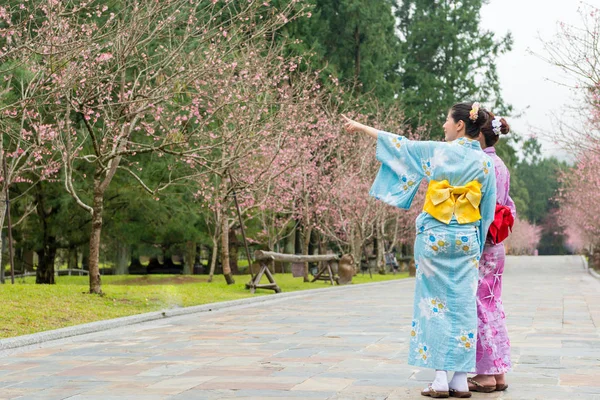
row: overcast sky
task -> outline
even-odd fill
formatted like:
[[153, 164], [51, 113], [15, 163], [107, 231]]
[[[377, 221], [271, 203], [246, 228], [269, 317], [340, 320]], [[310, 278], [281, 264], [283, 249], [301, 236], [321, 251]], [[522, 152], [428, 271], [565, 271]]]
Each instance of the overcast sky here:
[[[538, 53], [543, 53], [543, 46], [540, 38], [549, 39], [553, 38], [558, 30], [557, 23], [561, 21], [571, 24], [580, 25], [580, 18], [578, 11], [580, 0], [491, 0], [482, 9], [482, 27], [503, 35], [510, 31], [514, 40], [513, 50], [498, 59], [497, 64], [502, 91], [506, 102], [514, 106], [516, 113], [523, 112], [522, 118], [511, 118], [509, 122], [514, 130], [525, 136], [536, 132], [542, 142], [545, 155], [561, 155], [560, 148], [545, 135], [553, 129], [551, 115], [559, 113], [562, 106], [575, 97], [573, 91], [552, 81], [566, 82], [567, 80], [562, 72], [534, 55], [529, 54], [529, 50]], [[588, 4], [600, 6], [600, 0], [587, 0]]]

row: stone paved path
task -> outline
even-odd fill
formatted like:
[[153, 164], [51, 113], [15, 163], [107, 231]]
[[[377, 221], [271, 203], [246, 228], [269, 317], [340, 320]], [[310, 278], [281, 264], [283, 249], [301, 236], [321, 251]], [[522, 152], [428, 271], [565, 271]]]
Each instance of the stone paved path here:
[[[0, 399], [96, 399], [100, 400], [125, 399], [270, 399], [420, 399], [419, 391], [432, 376], [431, 371], [421, 371], [406, 364], [413, 285], [411, 280], [383, 285], [322, 292], [304, 297], [273, 302], [260, 308], [254, 306], [168, 319], [59, 341], [9, 354], [0, 354]], [[474, 394], [474, 399], [600, 399], [600, 283], [585, 272], [579, 257], [509, 258], [505, 280], [505, 299], [515, 367], [508, 379], [510, 387], [505, 393]]]

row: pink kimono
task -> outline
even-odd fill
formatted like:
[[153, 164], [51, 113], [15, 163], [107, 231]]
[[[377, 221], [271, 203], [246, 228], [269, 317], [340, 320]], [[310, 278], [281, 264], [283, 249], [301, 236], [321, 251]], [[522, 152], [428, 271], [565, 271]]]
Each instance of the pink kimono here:
[[[506, 326], [503, 304], [501, 299], [502, 285], [502, 278], [505, 262], [505, 250], [503, 242], [497, 245], [486, 242], [479, 266], [479, 282], [477, 296], [478, 328], [478, 335], [475, 373], [485, 375], [503, 374], [509, 371], [511, 366], [510, 355], [510, 343]], [[504, 163], [496, 154], [494, 147], [488, 147], [483, 151], [494, 160], [497, 188], [497, 203], [509, 207], [515, 217], [516, 211], [514, 203], [509, 195], [510, 181], [510, 174]]]

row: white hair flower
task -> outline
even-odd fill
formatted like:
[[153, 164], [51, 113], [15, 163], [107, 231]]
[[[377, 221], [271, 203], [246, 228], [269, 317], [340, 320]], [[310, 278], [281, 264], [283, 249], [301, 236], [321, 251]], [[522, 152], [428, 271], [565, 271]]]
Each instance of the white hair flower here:
[[501, 132], [502, 123], [500, 117], [495, 117], [492, 121], [491, 123], [493, 132], [496, 136], [499, 136]]

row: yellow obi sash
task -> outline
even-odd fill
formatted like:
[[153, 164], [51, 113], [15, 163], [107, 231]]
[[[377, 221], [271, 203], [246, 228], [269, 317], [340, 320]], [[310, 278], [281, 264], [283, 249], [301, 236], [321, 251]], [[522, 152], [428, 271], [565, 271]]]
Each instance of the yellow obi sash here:
[[471, 223], [481, 219], [479, 208], [482, 196], [481, 189], [481, 185], [478, 181], [474, 180], [468, 183], [464, 186], [451, 186], [447, 180], [439, 181], [431, 180], [426, 195], [426, 201], [423, 209], [433, 217], [438, 220], [444, 223], [449, 224], [454, 214], [459, 224]]

